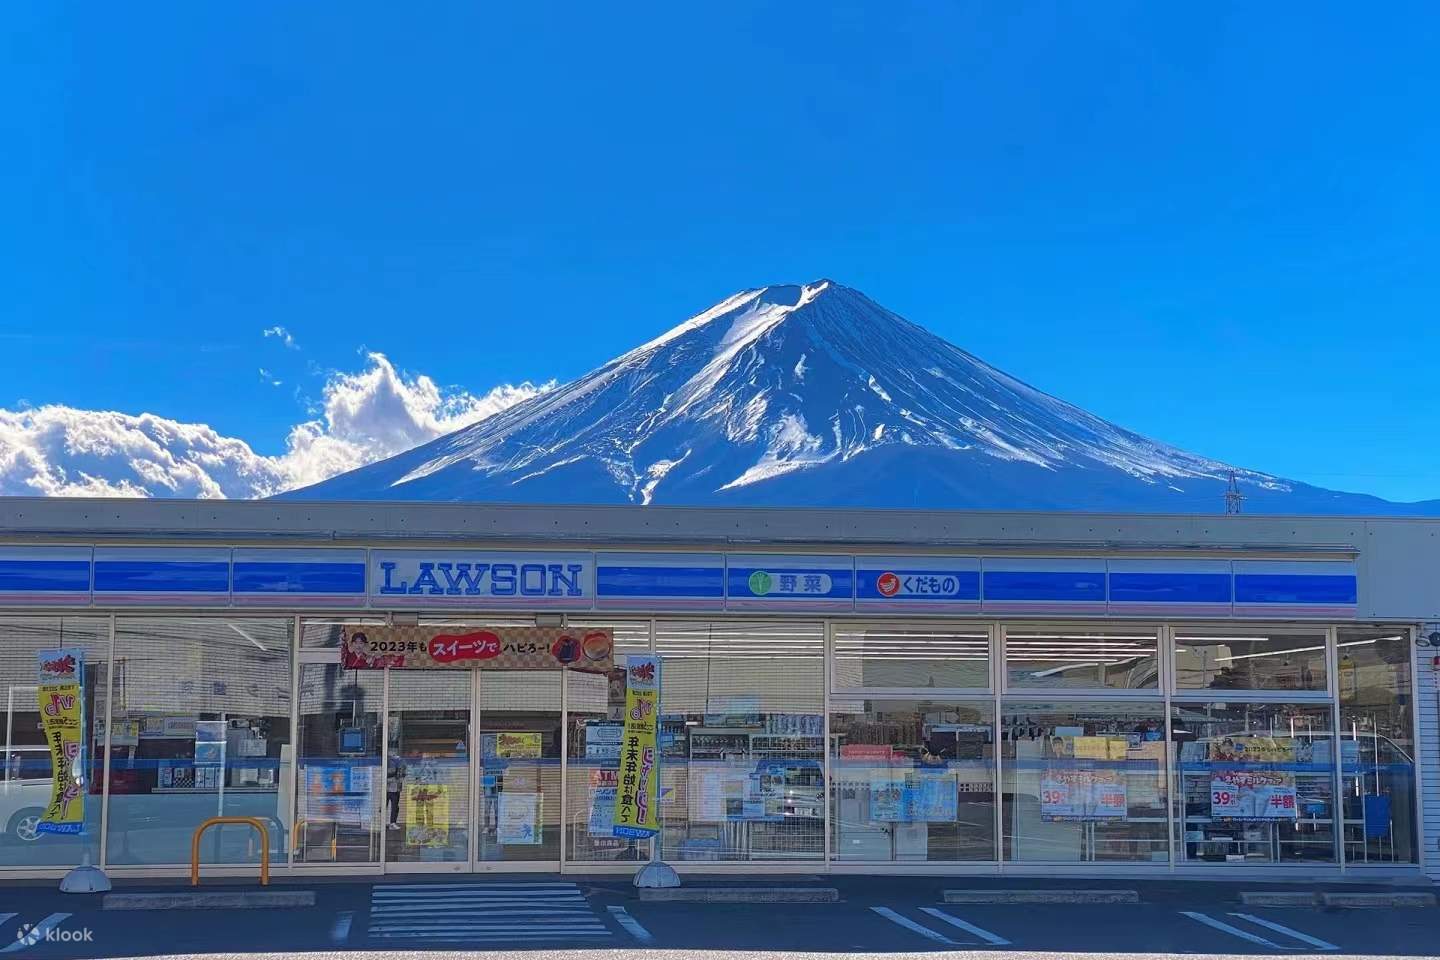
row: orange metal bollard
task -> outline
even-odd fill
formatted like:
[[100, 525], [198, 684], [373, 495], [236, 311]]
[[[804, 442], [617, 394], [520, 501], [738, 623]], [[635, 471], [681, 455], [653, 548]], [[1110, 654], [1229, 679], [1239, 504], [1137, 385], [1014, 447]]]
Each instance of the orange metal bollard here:
[[262, 820], [253, 817], [231, 816], [217, 816], [203, 821], [196, 829], [192, 837], [191, 864], [191, 883], [193, 887], [199, 884], [199, 858], [200, 842], [205, 831], [212, 826], [223, 824], [247, 824], [255, 828], [259, 834], [261, 842], [260, 885], [269, 885], [269, 840], [268, 829]]

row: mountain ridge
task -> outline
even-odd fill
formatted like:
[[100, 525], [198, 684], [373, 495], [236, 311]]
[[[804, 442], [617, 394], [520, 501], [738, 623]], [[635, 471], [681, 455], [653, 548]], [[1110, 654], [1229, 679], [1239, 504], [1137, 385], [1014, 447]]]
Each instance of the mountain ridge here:
[[1251, 504], [1268, 512], [1440, 513], [1440, 503], [1396, 504], [1369, 495], [1335, 492], [1193, 454], [1118, 426], [1001, 371], [851, 288], [825, 278], [811, 283], [773, 285], [740, 291], [569, 383], [407, 452], [285, 495], [293, 498], [467, 500], [507, 502], [955, 507], [974, 509], [1116, 509], [1149, 512], [1221, 512], [1231, 471]]

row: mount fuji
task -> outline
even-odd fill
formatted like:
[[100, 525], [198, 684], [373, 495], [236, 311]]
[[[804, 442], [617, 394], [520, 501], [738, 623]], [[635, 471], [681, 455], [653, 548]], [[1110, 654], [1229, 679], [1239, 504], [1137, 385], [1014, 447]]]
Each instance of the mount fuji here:
[[1201, 457], [1127, 430], [1041, 392], [840, 284], [824, 279], [811, 284], [770, 286], [738, 293], [578, 379], [413, 450], [284, 495], [291, 498], [347, 500], [428, 500], [551, 503], [808, 506], [1219, 513], [1232, 472], [1250, 513], [1438, 514], [1440, 501], [1402, 505], [1366, 495], [1330, 491]]

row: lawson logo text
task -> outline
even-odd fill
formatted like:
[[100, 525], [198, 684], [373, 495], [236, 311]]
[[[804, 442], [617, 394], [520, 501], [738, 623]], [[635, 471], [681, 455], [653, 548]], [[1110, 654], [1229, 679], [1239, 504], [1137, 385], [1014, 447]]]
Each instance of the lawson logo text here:
[[579, 563], [546, 563], [419, 561], [412, 580], [397, 572], [397, 562], [383, 561], [378, 565], [383, 579], [377, 591], [381, 595], [581, 597], [585, 595], [583, 584], [584, 565]]

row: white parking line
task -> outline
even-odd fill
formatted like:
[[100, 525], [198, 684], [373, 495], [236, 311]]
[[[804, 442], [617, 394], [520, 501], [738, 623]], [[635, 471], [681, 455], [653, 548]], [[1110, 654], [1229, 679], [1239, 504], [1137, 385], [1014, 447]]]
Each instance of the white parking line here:
[[1308, 935], [1273, 921], [1250, 914], [1231, 912], [1231, 916], [1237, 917], [1267, 928], [1308, 944], [1322, 950], [1339, 950], [1338, 946], [1323, 940]]
[[953, 941], [941, 934], [903, 916], [890, 908], [878, 906], [871, 906], [872, 911], [901, 926], [936, 942], [949, 945], [957, 945]]
[[966, 931], [992, 945], [1010, 945], [1011, 941], [991, 932], [936, 908], [928, 907], [922, 907], [920, 911]]
[[22, 927], [25, 932], [18, 939], [4, 947], [0, 947], [0, 953], [10, 953], [25, 949], [44, 940], [47, 932], [72, 915], [68, 913], [52, 913], [37, 924], [27, 929]]
[[1202, 913], [1187, 911], [1180, 911], [1182, 915], [1241, 939], [1263, 946], [1274, 949], [1284, 949], [1278, 945], [1266, 939], [1248, 932]]
[[348, 939], [353, 921], [353, 911], [342, 911], [337, 914], [331, 930], [331, 941], [337, 943], [341, 943]]
[[622, 906], [614, 905], [609, 905], [607, 909], [617, 922], [638, 941], [646, 943], [654, 942], [652, 934]]

